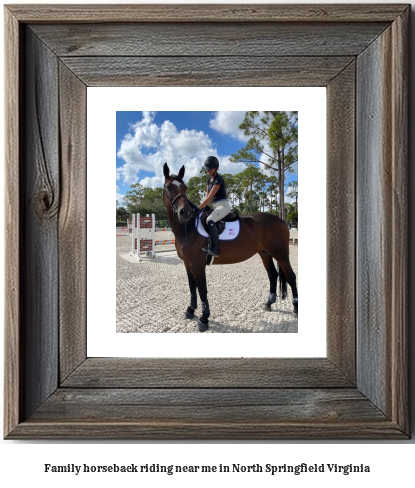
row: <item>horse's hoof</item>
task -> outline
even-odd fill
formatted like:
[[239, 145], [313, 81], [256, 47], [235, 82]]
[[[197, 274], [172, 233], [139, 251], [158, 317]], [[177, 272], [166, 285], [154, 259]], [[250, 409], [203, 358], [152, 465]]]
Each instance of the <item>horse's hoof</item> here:
[[199, 318], [197, 325], [197, 328], [199, 332], [205, 332], [208, 330], [209, 326], [209, 321], [206, 319]]
[[193, 319], [195, 315], [195, 309], [191, 306], [189, 306], [186, 310], [184, 317], [187, 319]]
[[262, 309], [270, 312], [272, 311], [271, 307], [266, 304], [263, 304], [262, 307]]
[[293, 310], [293, 314], [298, 317], [298, 298], [294, 298], [292, 301], [294, 307]]

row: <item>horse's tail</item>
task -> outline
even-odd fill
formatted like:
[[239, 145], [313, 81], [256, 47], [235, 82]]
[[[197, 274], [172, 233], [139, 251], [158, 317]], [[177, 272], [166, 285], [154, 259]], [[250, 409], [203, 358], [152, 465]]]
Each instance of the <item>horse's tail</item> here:
[[281, 295], [281, 299], [285, 299], [287, 295], [287, 280], [286, 276], [283, 271], [280, 265], [278, 263], [279, 283], [280, 291]]

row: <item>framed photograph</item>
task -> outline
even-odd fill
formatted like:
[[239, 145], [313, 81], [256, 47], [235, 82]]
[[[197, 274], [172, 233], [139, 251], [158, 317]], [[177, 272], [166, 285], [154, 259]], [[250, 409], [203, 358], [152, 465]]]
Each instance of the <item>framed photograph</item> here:
[[[409, 438], [408, 353], [408, 263], [407, 194], [408, 166], [408, 30], [410, 11], [409, 5], [214, 5], [102, 5], [10, 5], [5, 8], [6, 36], [6, 242], [5, 439], [405, 439]], [[87, 323], [89, 286], [92, 281], [99, 287], [100, 277], [87, 274], [87, 250], [92, 244], [87, 236], [87, 209], [93, 204], [87, 191], [87, 89], [94, 87], [297, 87], [326, 87], [326, 255], [323, 264], [315, 258], [315, 272], [326, 268], [326, 356], [320, 357], [171, 357], [92, 357], [87, 354]], [[303, 312], [304, 326], [312, 330], [318, 319], [311, 308]], [[214, 335], [198, 334], [199, 342]]]
[[[326, 233], [326, 87], [151, 87], [94, 87], [88, 89], [87, 110], [87, 193], [89, 202], [99, 202], [99, 209], [93, 204], [88, 208], [87, 223], [87, 276], [101, 276], [99, 288], [93, 280], [88, 280], [88, 330], [87, 355], [93, 357], [273, 357], [324, 357], [326, 353], [326, 295], [325, 291]], [[190, 293], [186, 269], [173, 244], [163, 240], [175, 238], [166, 223], [138, 231], [134, 220], [134, 228], [117, 231], [116, 244], [113, 231], [114, 201], [108, 197], [104, 202], [101, 196], [117, 193], [117, 214], [122, 215], [128, 207], [134, 216], [138, 211], [145, 222], [166, 218], [168, 201], [163, 202], [163, 166], [167, 160], [172, 174], [177, 174], [183, 165], [185, 170], [186, 194], [190, 202], [200, 204], [206, 197], [206, 175], [202, 168], [208, 154], [217, 154], [230, 202], [242, 214], [241, 225], [253, 223], [250, 214], [266, 209], [271, 215], [267, 222], [279, 221], [275, 216], [280, 193], [277, 184], [278, 172], [267, 169], [268, 159], [256, 167], [230, 161], [230, 155], [246, 146], [248, 139], [238, 127], [248, 115], [259, 125], [264, 117], [284, 116], [288, 112], [295, 123], [294, 138], [301, 161], [292, 163], [293, 171], [284, 173], [286, 183], [300, 179], [301, 197], [299, 205], [302, 247], [298, 245], [297, 222], [289, 221], [298, 214], [287, 214], [286, 223], [292, 227], [286, 235], [289, 258], [299, 283], [298, 262], [303, 262], [302, 307], [314, 310], [316, 321], [312, 328], [307, 327], [307, 318], [293, 313], [292, 290], [287, 285], [288, 297], [282, 301], [279, 285], [277, 302], [265, 306], [271, 292], [267, 269], [257, 250], [251, 247], [245, 260], [234, 259], [234, 248], [246, 251], [247, 239], [237, 231], [228, 245], [220, 240], [220, 254], [228, 252], [227, 260], [235, 263], [209, 266], [205, 265], [210, 312], [207, 332], [215, 335], [201, 342], [197, 336], [202, 299], [196, 295], [196, 310], [188, 319], [184, 318], [190, 303]], [[198, 217], [182, 224], [184, 243], [192, 242], [195, 260], [206, 263], [201, 251], [206, 239], [197, 237], [202, 231], [193, 232]], [[276, 242], [280, 233], [267, 223], [264, 237], [272, 236], [269, 245]], [[259, 185], [266, 185], [271, 196], [267, 203], [260, 200]], [[137, 235], [149, 246], [137, 257]], [[246, 112], [252, 108], [261, 109], [273, 108], [273, 114]], [[117, 169], [115, 182], [113, 160], [107, 156], [114, 152], [115, 145]], [[301, 182], [309, 182], [318, 174], [318, 186]], [[254, 196], [246, 186], [254, 179]], [[142, 203], [138, 203], [137, 189], [143, 192]], [[317, 274], [314, 270], [314, 260], [321, 263]], [[296, 209], [296, 201], [288, 205], [286, 197], [286, 208]], [[317, 219], [320, 238], [315, 239]], [[229, 229], [240, 224], [228, 222]], [[292, 149], [287, 144], [286, 153]]]

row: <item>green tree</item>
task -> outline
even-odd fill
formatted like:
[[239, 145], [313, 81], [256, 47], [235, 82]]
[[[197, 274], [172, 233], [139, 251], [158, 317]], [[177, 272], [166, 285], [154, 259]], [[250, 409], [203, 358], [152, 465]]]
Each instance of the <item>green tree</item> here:
[[130, 186], [130, 190], [126, 192], [124, 199], [128, 212], [131, 214], [131, 207], [139, 205], [142, 201], [142, 200], [144, 193], [144, 189], [142, 185], [138, 183], [136, 183]]
[[116, 209], [116, 221], [119, 222], [126, 222], [129, 217], [129, 215], [127, 209], [124, 207], [119, 207], [117, 208]]
[[245, 199], [247, 203], [246, 208], [246, 214], [255, 213], [260, 211], [261, 201], [259, 194], [254, 190], [247, 189], [245, 193]]
[[153, 212], [157, 220], [163, 220], [167, 219], [167, 211], [164, 205], [163, 201], [159, 202], [154, 202], [144, 201], [137, 205], [131, 207], [131, 213], [133, 214], [138, 213], [142, 216], [149, 214], [150, 216]]
[[[274, 213], [277, 214], [278, 199], [279, 187], [278, 178], [274, 175], [272, 175], [268, 177], [269, 184], [268, 189], [268, 191], [270, 199], [270, 213]], [[273, 205], [275, 201], [275, 212], [273, 212]]]
[[196, 176], [190, 178], [187, 184], [187, 194], [189, 198], [195, 205], [199, 205], [203, 201], [206, 196], [207, 185], [206, 183], [207, 179], [206, 176]]
[[141, 203], [149, 205], [153, 205], [163, 200], [163, 189], [161, 188], [155, 188], [155, 189], [147, 187], [143, 189], [143, 194], [142, 201]]
[[297, 213], [298, 211], [298, 181], [293, 181], [288, 184], [289, 190], [289, 191], [287, 194], [287, 196], [291, 198], [295, 198], [295, 206]]
[[279, 201], [280, 217], [285, 219], [284, 195], [284, 177], [286, 171], [292, 171], [292, 166], [297, 160], [298, 134], [297, 128], [298, 116], [298, 112], [270, 111], [261, 112], [255, 111], [250, 111], [245, 114], [244, 120], [239, 127], [249, 139], [247, 145], [235, 154], [232, 154], [230, 160], [233, 162], [242, 162], [246, 164], [258, 163], [276, 172], [278, 176], [279, 192]]
[[298, 159], [298, 129], [297, 125], [298, 119], [298, 112], [288, 112], [279, 111], [275, 112], [265, 112], [264, 123], [271, 122], [268, 131], [270, 142], [270, 146], [276, 159], [278, 171], [279, 189], [280, 217], [285, 220], [284, 190], [285, 172], [292, 171], [292, 166]]
[[238, 173], [238, 174], [233, 175], [233, 195], [238, 201], [238, 205], [235, 205], [235, 202], [232, 204], [238, 208], [240, 214], [243, 215], [245, 206], [244, 207], [243, 199], [245, 188], [245, 183], [243, 182], [243, 178], [242, 173]]
[[299, 227], [298, 226], [298, 212], [295, 206], [295, 204], [287, 203], [286, 204], [286, 222], [291, 226]]
[[260, 209], [263, 213], [265, 210], [265, 206], [268, 202], [268, 199], [267, 188], [269, 185], [268, 177], [265, 174], [261, 173], [258, 176], [258, 178], [255, 183], [254, 188], [258, 196]]
[[235, 180], [233, 175], [227, 173], [220, 175], [223, 177], [226, 187], [226, 191], [228, 199], [232, 205], [234, 204], [235, 196], [236, 196], [235, 192], [236, 186]]
[[143, 215], [155, 213], [157, 219], [167, 218], [167, 211], [164, 205], [163, 198], [163, 188], [155, 188], [155, 189], [144, 187], [141, 184], [137, 183], [130, 186], [130, 190], [126, 194], [124, 198], [129, 216], [136, 213]]
[[254, 191], [254, 185], [261, 181], [263, 175], [259, 169], [253, 164], [248, 164], [245, 170], [241, 172], [241, 179], [242, 185], [246, 188], [245, 195], [245, 200], [249, 200], [249, 212], [247, 213], [252, 213], [254, 210], [254, 198], [256, 194]]

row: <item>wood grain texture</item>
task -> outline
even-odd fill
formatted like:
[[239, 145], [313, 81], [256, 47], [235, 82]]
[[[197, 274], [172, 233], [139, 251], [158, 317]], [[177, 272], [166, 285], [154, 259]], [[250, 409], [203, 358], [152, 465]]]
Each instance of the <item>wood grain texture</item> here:
[[60, 62], [59, 67], [60, 146], [61, 196], [58, 227], [59, 269], [59, 321], [60, 367], [59, 372], [61, 381], [75, 369], [86, 357], [86, 271], [85, 267], [86, 245], [86, 130], [85, 121], [87, 86]]
[[354, 267], [356, 234], [355, 229], [355, 120], [355, 62], [353, 62], [334, 79], [330, 83], [327, 88], [327, 130], [329, 135], [327, 147], [327, 306], [327, 342], [328, 358], [354, 383], [356, 376], [355, 349], [356, 345], [355, 334], [355, 271]]
[[[141, 398], [148, 403], [142, 407], [134, 407], [136, 392], [123, 391], [105, 392], [101, 396], [99, 390], [58, 392], [38, 410], [39, 418], [29, 420], [19, 425], [10, 438], [22, 439], [35, 437], [45, 439], [63, 438], [70, 439], [134, 439], [138, 440], [193, 439], [215, 440], [226, 439], [361, 439], [405, 439], [404, 435], [397, 425], [389, 420], [365, 398], [355, 390], [321, 390], [317, 391], [299, 390], [287, 392], [286, 398], [283, 390], [267, 391], [244, 390], [240, 392], [230, 391], [187, 391], [160, 391], [158, 403], [154, 404], [154, 395], [150, 392], [150, 400], [145, 391]], [[122, 418], [122, 412], [132, 411], [126, 418]], [[122, 399], [123, 405], [117, 404]]]
[[140, 56], [183, 56], [187, 58], [194, 56], [201, 57], [213, 52], [215, 56], [241, 56], [248, 57], [264, 55], [264, 45], [266, 45], [267, 56], [356, 56], [385, 30], [389, 24], [385, 22], [373, 23], [289, 23], [228, 23], [218, 24], [205, 22], [190, 24], [183, 23], [109, 24], [75, 24], [35, 25], [31, 27], [37, 36], [54, 52], [60, 57], [85, 56], [101, 57], [106, 56], [127, 57]]
[[213, 9], [209, 4], [199, 5], [82, 5], [82, 9], [77, 5], [12, 5], [6, 6], [10, 11], [20, 22], [35, 23], [45, 23], [74, 22], [78, 23], [93, 22], [101, 23], [118, 22], [122, 23], [137, 22], [282, 22], [387, 22], [391, 22], [407, 9], [407, 5], [400, 4], [326, 5], [315, 5], [311, 4], [295, 5], [215, 5]]
[[[385, 99], [390, 93], [390, 74], [386, 70], [390, 70], [390, 30], [383, 37], [373, 44], [359, 57], [357, 65], [357, 172], [359, 176], [357, 183], [357, 332], [359, 337], [357, 353], [358, 373], [357, 381], [360, 390], [374, 400], [385, 413], [390, 413], [390, 403], [387, 386], [389, 382], [387, 364], [390, 358], [388, 351], [391, 338], [388, 327], [391, 316], [391, 248], [391, 175], [390, 144], [390, 103], [385, 103]], [[368, 355], [366, 351], [369, 345], [373, 354]]]
[[20, 126], [21, 122], [18, 114], [20, 109], [19, 94], [20, 79], [19, 66], [20, 52], [19, 39], [20, 35], [18, 22], [5, 10], [5, 46], [7, 54], [5, 58], [5, 91], [8, 95], [5, 99], [6, 118], [5, 123], [5, 138], [8, 142], [5, 146], [5, 180], [4, 184], [5, 208], [5, 340], [5, 358], [4, 365], [5, 369], [4, 394], [5, 401], [4, 414], [4, 431], [5, 435], [17, 426], [20, 418], [21, 392], [22, 387], [20, 365], [20, 358], [22, 353], [20, 347], [20, 330], [19, 325], [21, 321], [20, 297], [21, 281], [20, 254], [20, 236], [21, 230], [18, 224], [21, 209], [19, 196], [20, 188]]
[[[406, 293], [408, 282], [407, 259], [407, 148], [407, 56], [405, 36], [396, 36], [398, 29], [401, 33], [408, 18], [404, 15], [394, 27], [389, 29], [359, 57], [357, 79], [358, 91], [357, 148], [357, 169], [359, 176], [357, 183], [358, 210], [357, 227], [358, 242], [357, 254], [357, 333], [359, 337], [357, 353], [358, 369], [358, 387], [364, 393], [389, 416], [397, 420], [407, 418], [408, 400], [407, 383], [407, 312]], [[405, 430], [409, 427], [405, 421], [400, 423]], [[366, 354], [369, 347], [372, 353]]]
[[213, 86], [271, 86], [324, 86], [352, 61], [353, 57], [299, 57], [207, 57], [176, 58], [172, 57], [152, 57], [148, 58], [138, 57], [81, 57], [61, 58], [66, 66], [85, 82], [89, 86]]
[[410, 431], [409, 418], [409, 406], [408, 375], [409, 367], [408, 350], [409, 340], [408, 336], [409, 312], [408, 296], [409, 276], [408, 182], [408, 165], [402, 163], [408, 161], [409, 135], [408, 121], [409, 117], [409, 86], [408, 82], [409, 64], [409, 33], [410, 11], [406, 10], [391, 26], [391, 39], [393, 47], [391, 72], [392, 78], [391, 82], [392, 108], [391, 120], [392, 196], [392, 220], [391, 224], [393, 237], [392, 246], [392, 301], [391, 308], [393, 324], [391, 336], [391, 418], [403, 427], [404, 431]]
[[104, 439], [121, 440], [249, 440], [337, 440], [341, 439], [358, 440], [404, 440], [405, 436], [394, 422], [386, 421], [364, 421], [348, 422], [343, 424], [317, 421], [307, 422], [279, 422], [261, 423], [256, 421], [239, 423], [227, 423], [223, 422], [198, 424], [193, 422], [189, 419], [185, 422], [161, 422], [145, 421], [137, 424], [133, 421], [121, 422], [93, 421], [95, 420], [76, 422], [27, 421], [21, 424], [11, 433], [9, 439], [75, 439], [100, 440]]
[[140, 422], [190, 422], [194, 424], [237, 424], [254, 421], [260, 424], [267, 424], [284, 422], [293, 423], [303, 423], [317, 420], [322, 423], [339, 424], [368, 420], [387, 421], [386, 417], [376, 407], [354, 388], [346, 389], [286, 389], [282, 388], [262, 389], [218, 389], [214, 388], [182, 389], [141, 389], [71, 389], [63, 388], [47, 399], [30, 419], [38, 421], [69, 421], [73, 422], [86, 421], [97, 418], [107, 421]]
[[30, 416], [43, 400], [55, 390], [58, 384], [58, 340], [59, 304], [57, 272], [58, 268], [58, 214], [60, 202], [60, 179], [59, 162], [60, 158], [59, 137], [59, 92], [57, 59], [31, 32], [25, 31], [26, 56], [25, 61], [25, 70], [26, 82], [24, 119], [25, 123], [21, 190], [23, 195], [21, 220], [22, 224], [22, 240], [21, 265], [24, 270], [24, 279], [22, 283], [22, 356], [24, 380], [24, 403], [23, 416]]
[[303, 388], [340, 387], [350, 387], [351, 383], [338, 368], [334, 366], [326, 359], [165, 359], [89, 358], [61, 385], [72, 388], [90, 387], [103, 388], [126, 388], [130, 387], [141, 388], [232, 388], [288, 388], [292, 386]]
[[[7, 438], [210, 439], [403, 439], [409, 437], [407, 393], [407, 243], [401, 232], [406, 232], [407, 166], [407, 6], [291, 6], [176, 6], [172, 9], [161, 6], [14, 6], [7, 9], [8, 81], [12, 98], [7, 105], [11, 144], [7, 154], [9, 191], [7, 195], [7, 224], [11, 239], [8, 249], [10, 286], [7, 298], [7, 324], [6, 411], [5, 434]], [[328, 359], [274, 359], [218, 360], [85, 358], [85, 276], [81, 269], [85, 259], [85, 222], [82, 213], [85, 195], [85, 86], [109, 84], [154, 86], [206, 85], [212, 66], [219, 86], [224, 83], [230, 86], [319, 85], [328, 86], [329, 217], [342, 221], [328, 226], [329, 247], [340, 245], [340, 252], [330, 249], [329, 282], [338, 288], [328, 293], [333, 306], [328, 315]], [[254, 27], [246, 41], [251, 56], [222, 56], [228, 26], [223, 24], [219, 43], [201, 56], [173, 56], [170, 46], [159, 57], [79, 56], [86, 49], [94, 49], [87, 34], [77, 28], [79, 44], [68, 56], [57, 55], [45, 43], [35, 25], [22, 25], [28, 21], [41, 24], [68, 22], [105, 24], [123, 22], [161, 22], [171, 32], [174, 22], [215, 22], [215, 29], [223, 22], [293, 22], [337, 22], [353, 22], [360, 33], [366, 23], [391, 22], [391, 26], [353, 58], [342, 52], [342, 56], [295, 56], [287, 44], [287, 55], [270, 57], [265, 43], [261, 54]], [[352, 241], [357, 245], [355, 262], [349, 263], [356, 271], [356, 336], [353, 332], [352, 272], [339, 257], [342, 251], [353, 261]], [[350, 160], [356, 146], [355, 195]], [[232, 36], [228, 39], [230, 53], [240, 49]], [[60, 44], [66, 54], [74, 48], [69, 42]], [[19, 230], [11, 229], [18, 208]], [[106, 44], [95, 36], [97, 53]], [[133, 48], [127, 41], [121, 52], [129, 52]], [[19, 58], [21, 41], [27, 55]], [[348, 209], [333, 208], [338, 201]], [[149, 47], [142, 42], [137, 53]], [[313, 48], [325, 39], [314, 39]], [[356, 364], [352, 343], [356, 341]], [[352, 116], [356, 116], [355, 137]], [[356, 78], [352, 73], [356, 61]]]

